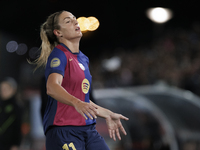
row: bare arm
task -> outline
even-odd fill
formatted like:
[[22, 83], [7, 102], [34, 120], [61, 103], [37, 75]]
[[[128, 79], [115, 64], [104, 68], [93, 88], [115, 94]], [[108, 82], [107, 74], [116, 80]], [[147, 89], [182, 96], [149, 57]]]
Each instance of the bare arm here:
[[86, 120], [88, 118], [84, 115], [86, 115], [91, 119], [96, 118], [96, 114], [98, 113], [96, 107], [95, 109], [95, 105], [92, 105], [89, 103], [84, 102], [78, 99], [67, 92], [61, 85], [61, 84], [63, 80], [63, 76], [61, 74], [55, 73], [51, 73], [53, 74], [50, 74], [47, 80], [47, 95], [48, 95], [52, 97], [58, 101], [67, 105], [73, 106]]
[[121, 130], [124, 135], [126, 135], [127, 134], [122, 124], [121, 123], [120, 119], [126, 120], [130, 120], [128, 118], [120, 114], [115, 113], [109, 110], [99, 106], [95, 104], [91, 101], [89, 102], [93, 105], [95, 106], [99, 113], [96, 115], [105, 119], [107, 124], [110, 138], [113, 138], [114, 142], [116, 140], [115, 133], [120, 141], [121, 139], [121, 135], [120, 137], [119, 129]]

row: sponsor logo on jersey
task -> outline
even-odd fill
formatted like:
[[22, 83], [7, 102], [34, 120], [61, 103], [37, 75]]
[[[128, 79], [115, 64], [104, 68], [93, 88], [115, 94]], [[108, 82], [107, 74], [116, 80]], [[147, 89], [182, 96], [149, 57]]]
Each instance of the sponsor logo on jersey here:
[[50, 67], [52, 68], [57, 67], [60, 65], [60, 59], [58, 58], [53, 58], [51, 61]]
[[78, 63], [80, 67], [84, 72], [85, 68], [83, 65], [84, 64]]
[[82, 82], [82, 90], [84, 94], [87, 94], [89, 92], [90, 86], [90, 85], [89, 81], [85, 78]]

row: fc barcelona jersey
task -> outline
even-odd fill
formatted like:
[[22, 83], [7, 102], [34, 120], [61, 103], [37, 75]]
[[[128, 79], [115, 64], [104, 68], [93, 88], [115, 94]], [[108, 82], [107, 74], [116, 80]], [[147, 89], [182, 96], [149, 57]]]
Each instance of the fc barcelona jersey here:
[[[90, 102], [89, 96], [91, 84], [92, 77], [91, 76], [88, 65], [89, 65], [89, 61], [88, 57], [84, 55], [80, 50], [79, 53], [72, 53], [69, 48], [65, 45], [61, 43], [54, 48], [49, 57], [47, 63], [45, 71], [45, 77], [47, 81], [49, 75], [52, 73], [58, 73], [62, 75], [63, 77], [62, 87], [70, 94], [84, 102]], [[53, 98], [49, 96], [48, 95], [48, 100], [43, 120], [44, 130], [46, 134], [46, 132], [50, 126], [66, 126], [68, 125], [77, 126], [89, 125], [97, 122], [95, 119], [92, 120], [88, 117], [87, 121], [81, 114], [79, 114], [73, 106], [71, 106], [61, 103]]]

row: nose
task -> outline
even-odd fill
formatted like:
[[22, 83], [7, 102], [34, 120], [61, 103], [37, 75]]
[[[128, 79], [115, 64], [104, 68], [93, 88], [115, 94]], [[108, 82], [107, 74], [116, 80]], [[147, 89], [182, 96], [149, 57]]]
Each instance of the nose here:
[[73, 20], [76, 26], [78, 23], [78, 22], [76, 18], [73, 19]]

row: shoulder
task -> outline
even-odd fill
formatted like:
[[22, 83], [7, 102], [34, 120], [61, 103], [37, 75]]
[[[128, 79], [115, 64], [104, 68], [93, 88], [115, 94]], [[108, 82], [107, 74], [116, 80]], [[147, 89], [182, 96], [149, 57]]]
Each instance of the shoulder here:
[[89, 58], [83, 53], [81, 52], [83, 51], [79, 51], [79, 57], [86, 59], [88, 62], [89, 60]]
[[58, 48], [56, 47], [55, 46], [50, 55], [51, 56], [55, 56], [64, 55], [64, 52]]
[[89, 63], [89, 59], [85, 54], [80, 51], [79, 53], [79, 57], [86, 62]]
[[60, 67], [65, 67], [65, 66], [67, 63], [67, 57], [64, 52], [56, 47], [55, 47], [49, 56], [48, 59], [47, 63], [46, 68], [55, 68], [53, 69]]
[[65, 60], [66, 58], [66, 56], [64, 52], [56, 47], [55, 47], [51, 53], [50, 54], [48, 59], [50, 60], [54, 58], [57, 58], [61, 60]]

